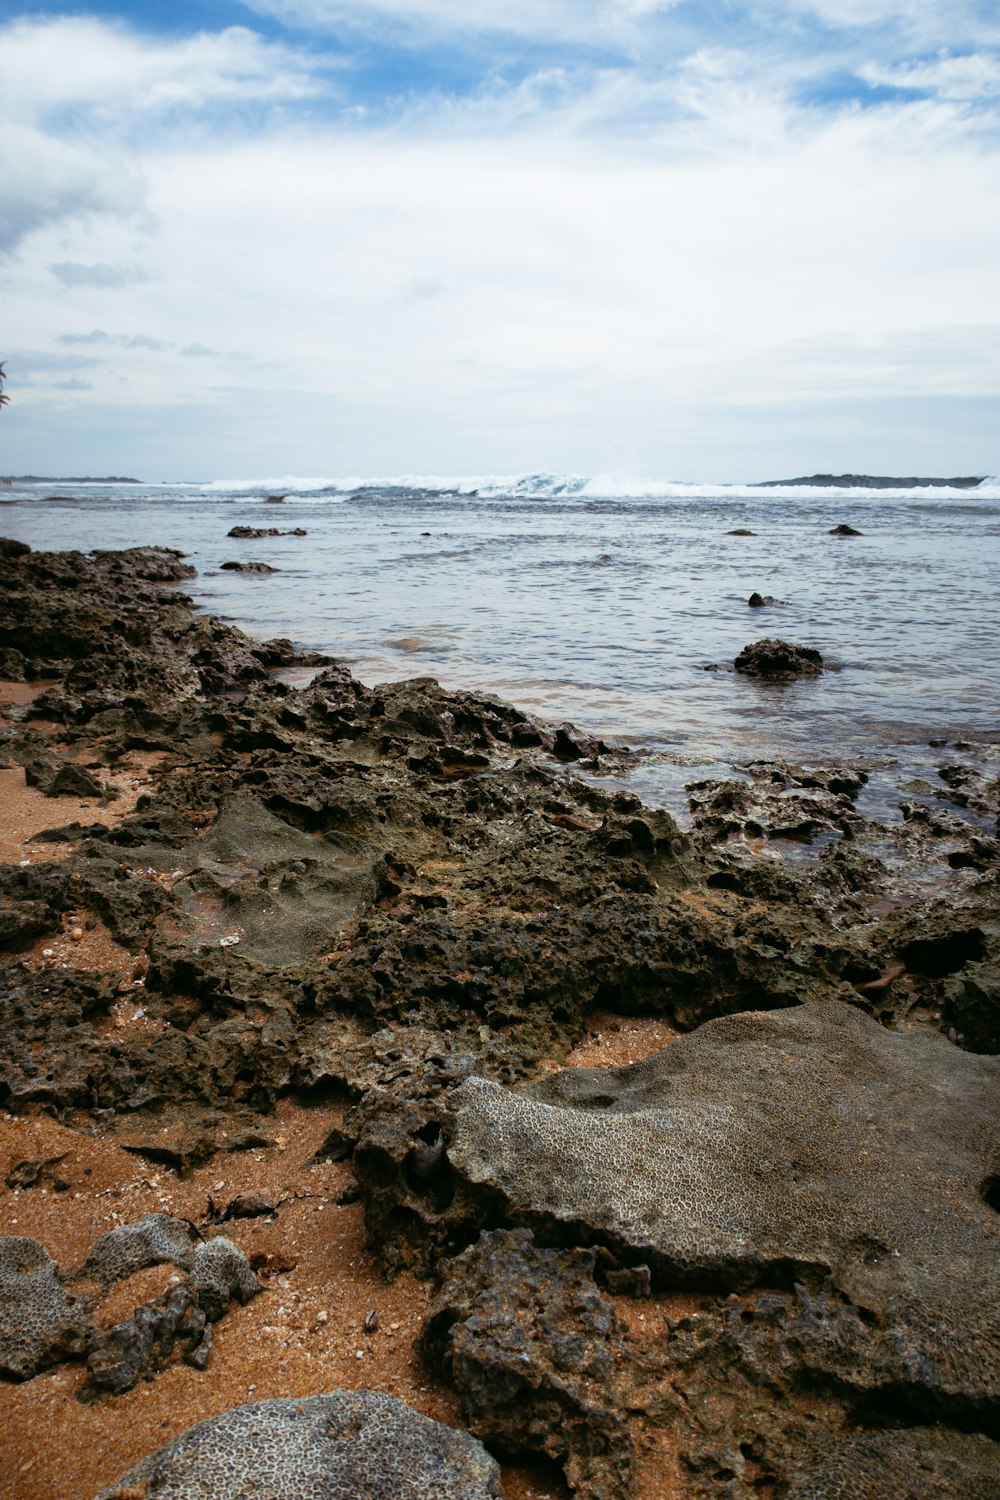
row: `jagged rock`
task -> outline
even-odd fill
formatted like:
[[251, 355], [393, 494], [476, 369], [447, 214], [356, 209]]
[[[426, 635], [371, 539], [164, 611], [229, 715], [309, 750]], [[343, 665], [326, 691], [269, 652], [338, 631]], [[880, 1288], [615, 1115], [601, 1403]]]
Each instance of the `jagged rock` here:
[[82, 1395], [85, 1400], [104, 1392], [119, 1396], [134, 1388], [142, 1376], [165, 1367], [175, 1353], [197, 1368], [204, 1368], [211, 1348], [212, 1337], [206, 1314], [199, 1304], [199, 1299], [189, 1284], [180, 1283], [156, 1299], [136, 1308], [133, 1316], [107, 1330], [95, 1330], [88, 1343], [88, 1382]]
[[829, 534], [841, 537], [853, 537], [862, 535], [862, 533], [849, 525], [845, 523], [841, 523], [830, 529]]
[[460, 1393], [463, 1419], [477, 1436], [511, 1454], [541, 1454], [563, 1464], [571, 1490], [590, 1500], [629, 1500], [634, 1473], [634, 1456], [621, 1387], [622, 1338], [612, 1306], [594, 1282], [595, 1251], [537, 1249], [528, 1230], [484, 1232], [477, 1244], [443, 1266], [444, 1284], [431, 1305], [419, 1347], [431, 1364], [442, 1369]]
[[15, 1379], [26, 1379], [63, 1358], [81, 1353], [91, 1324], [83, 1303], [65, 1291], [57, 1264], [38, 1241], [21, 1235], [0, 1239], [0, 1372]]
[[747, 675], [770, 679], [776, 679], [819, 674], [823, 669], [823, 660], [821, 654], [813, 648], [794, 645], [776, 638], [764, 638], [743, 648], [734, 661], [734, 670]]
[[419, 1414], [397, 1399], [374, 1391], [338, 1391], [297, 1400], [273, 1400], [235, 1408], [195, 1426], [141, 1462], [113, 1484], [101, 1490], [94, 1500], [125, 1500], [125, 1496], [156, 1496], [158, 1500], [192, 1500], [201, 1496], [221, 1500], [331, 1500], [335, 1496], [365, 1496], [367, 1500], [490, 1500], [501, 1495], [497, 1466], [477, 1440]]
[[70, 1188], [70, 1182], [59, 1170], [59, 1164], [66, 1158], [60, 1155], [44, 1159], [25, 1159], [16, 1163], [8, 1173], [5, 1179], [6, 1186], [13, 1189], [29, 1189], [39, 1186], [49, 1188], [57, 1192], [65, 1192]]
[[775, 606], [781, 602], [771, 595], [763, 596], [755, 590], [748, 599], [748, 606], [752, 608], [757, 608]]

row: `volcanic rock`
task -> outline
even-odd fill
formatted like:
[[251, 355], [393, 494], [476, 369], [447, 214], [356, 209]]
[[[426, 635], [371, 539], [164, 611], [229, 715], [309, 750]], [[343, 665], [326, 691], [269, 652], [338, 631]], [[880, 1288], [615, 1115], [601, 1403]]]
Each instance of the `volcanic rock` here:
[[293, 536], [304, 536], [308, 534], [306, 530], [298, 527], [287, 531], [274, 527], [261, 528], [242, 525], [238, 525], [231, 528], [227, 534], [228, 538], [249, 539], [260, 539], [270, 537]]
[[623, 1344], [613, 1308], [594, 1283], [595, 1251], [537, 1249], [528, 1230], [484, 1232], [477, 1244], [442, 1267], [445, 1281], [430, 1309], [420, 1345], [426, 1359], [444, 1369], [461, 1394], [463, 1418], [477, 1436], [513, 1454], [542, 1454], [563, 1464], [573, 1494], [593, 1500], [627, 1500], [632, 1492], [634, 1454], [620, 1391]]

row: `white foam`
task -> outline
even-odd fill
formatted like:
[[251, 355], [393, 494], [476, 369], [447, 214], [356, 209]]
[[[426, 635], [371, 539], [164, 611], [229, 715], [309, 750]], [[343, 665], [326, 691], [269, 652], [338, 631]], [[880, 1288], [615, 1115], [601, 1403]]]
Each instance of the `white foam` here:
[[662, 499], [699, 497], [743, 499], [778, 498], [815, 498], [822, 494], [832, 499], [899, 498], [948, 498], [1000, 500], [1000, 477], [990, 476], [973, 489], [944, 486], [879, 487], [700, 482], [601, 473], [592, 476], [543, 472], [502, 475], [492, 474], [469, 475], [407, 474], [372, 476], [303, 477], [292, 475], [216, 480], [199, 487], [206, 492], [253, 494], [323, 495], [332, 502], [348, 494], [389, 489], [469, 496], [542, 500], [552, 498], [613, 499]]

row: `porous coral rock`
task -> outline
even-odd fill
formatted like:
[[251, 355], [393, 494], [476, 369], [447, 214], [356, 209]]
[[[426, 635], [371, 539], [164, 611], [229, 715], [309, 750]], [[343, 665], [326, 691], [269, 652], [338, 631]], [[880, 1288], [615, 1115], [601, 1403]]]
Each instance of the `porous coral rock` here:
[[815, 648], [796, 645], [777, 638], [765, 638], [744, 646], [733, 662], [734, 671], [747, 675], [769, 679], [776, 679], [819, 674], [823, 669], [823, 657]]
[[244, 1305], [262, 1290], [242, 1251], [225, 1236], [217, 1236], [198, 1245], [194, 1254], [187, 1282], [197, 1295], [200, 1306], [210, 1321], [216, 1321], [223, 1315], [233, 1299]]
[[91, 1250], [79, 1273], [81, 1277], [95, 1280], [106, 1288], [147, 1266], [168, 1262], [173, 1262], [188, 1270], [194, 1263], [198, 1235], [191, 1224], [163, 1213], [152, 1213], [134, 1223], [117, 1226], [100, 1237]]
[[984, 1437], [935, 1429], [918, 1428], [856, 1434], [836, 1444], [814, 1465], [791, 1481], [786, 1500], [883, 1500], [904, 1494], [907, 1500], [996, 1500], [1000, 1493], [1000, 1446]]
[[501, 1494], [497, 1466], [481, 1444], [472, 1437], [424, 1417], [393, 1397], [365, 1390], [332, 1392], [299, 1400], [272, 1400], [234, 1408], [194, 1427], [149, 1456], [114, 1483], [100, 1491], [94, 1500], [120, 1500], [138, 1495], [154, 1500], [313, 1500], [364, 1496], [366, 1500], [493, 1500]]
[[[995, 1410], [1000, 1402], [1000, 1325], [995, 1298], [983, 1296], [983, 1286], [995, 1285], [1000, 1219], [980, 1192], [1000, 1152], [1000, 1061], [961, 1052], [936, 1035], [891, 1033], [851, 1007], [834, 1002], [720, 1018], [636, 1066], [609, 1070], [569, 1069], [516, 1093], [475, 1075], [453, 1090], [443, 1121], [447, 1175], [425, 1199], [422, 1230], [430, 1243], [442, 1246], [488, 1221], [530, 1225], [549, 1242], [603, 1242], [625, 1261], [649, 1263], [656, 1283], [707, 1288], [828, 1281], [835, 1295], [860, 1310], [873, 1327], [862, 1357], [842, 1339], [818, 1348], [817, 1361], [832, 1376], [872, 1390], [888, 1381], [960, 1410]], [[411, 1176], [400, 1230], [417, 1239], [422, 1190]], [[366, 1146], [363, 1134], [354, 1160], [363, 1167]], [[394, 1225], [382, 1202], [382, 1223]]]
[[0, 1238], [0, 1371], [16, 1379], [27, 1379], [58, 1360], [82, 1351], [84, 1339], [90, 1327], [90, 1319], [82, 1303], [65, 1291], [57, 1264], [38, 1241], [24, 1236]]

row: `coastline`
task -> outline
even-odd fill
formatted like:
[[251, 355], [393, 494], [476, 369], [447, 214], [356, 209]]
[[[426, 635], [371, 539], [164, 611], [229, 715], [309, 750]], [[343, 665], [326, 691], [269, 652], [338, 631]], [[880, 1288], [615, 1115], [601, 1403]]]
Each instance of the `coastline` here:
[[[87, 1496], [199, 1417], [240, 1401], [375, 1383], [441, 1420], [508, 1437], [544, 1466], [504, 1475], [510, 1500], [567, 1495], [557, 1462], [580, 1493], [667, 1497], [727, 1495], [698, 1453], [723, 1453], [723, 1428], [691, 1433], [677, 1413], [687, 1319], [714, 1333], [727, 1299], [752, 1316], [762, 1290], [793, 1306], [790, 1264], [819, 1298], [822, 1262], [779, 1242], [682, 1263], [575, 1208], [556, 1233], [543, 1208], [476, 1171], [459, 1134], [470, 1082], [558, 1091], [579, 1069], [630, 1064], [745, 1013], [789, 1019], [804, 1011], [856, 1018], [952, 1078], [996, 1083], [1000, 780], [981, 773], [954, 743], [942, 746], [938, 784], [889, 825], [858, 809], [868, 776], [860, 769], [759, 762], [742, 781], [703, 781], [687, 788], [692, 829], [574, 770], [599, 771], [608, 747], [572, 725], [550, 726], [487, 694], [443, 691], [431, 677], [367, 688], [336, 662], [302, 655], [286, 640], [259, 642], [189, 605], [186, 564], [165, 548], [79, 556], [40, 553], [0, 547], [0, 676], [14, 681], [2, 711], [10, 861], [0, 869], [5, 994], [3, 1178], [41, 1161], [51, 1176], [2, 1190], [3, 1233], [38, 1237], [66, 1272], [79, 1265], [99, 1231], [156, 1209], [233, 1238], [262, 1286], [257, 1296], [224, 1312], [205, 1368], [144, 1369], [130, 1392], [76, 1403], [86, 1366], [79, 1353], [0, 1393], [19, 1442], [18, 1498]], [[570, 1449], [550, 1421], [529, 1438], [514, 1412], [492, 1413], [431, 1339], [422, 1362], [412, 1348], [450, 1259], [488, 1232], [528, 1229], [545, 1253], [592, 1255], [594, 1290], [614, 1311], [604, 1335], [616, 1378], [571, 1390]], [[898, 1405], [879, 1401], [879, 1381], [901, 1383], [920, 1426], [989, 1431], [1000, 1393], [988, 1356], [988, 1313], [966, 1311], [971, 1368], [945, 1378], [884, 1360], [851, 1376], [832, 1353], [788, 1373], [789, 1344], [764, 1354], [761, 1375], [715, 1373], [726, 1420], [755, 1435], [740, 1484], [789, 1484], [855, 1431], [863, 1387], [872, 1434], [898, 1423]], [[930, 1338], [907, 1299], [869, 1286], [847, 1252], [826, 1266], [839, 1306], [876, 1313], [895, 1338]], [[142, 1268], [97, 1307], [105, 1328], [168, 1289], [174, 1264]], [[611, 1469], [594, 1470], [579, 1433], [589, 1424], [612, 1453]], [[444, 1134], [452, 1157], [446, 1193], [437, 1158], [417, 1170]], [[761, 1416], [780, 1367], [786, 1416]], [[545, 1294], [571, 1271], [549, 1260], [536, 1272]], [[318, 676], [294, 690], [275, 674], [311, 665]], [[959, 1229], [937, 1274], [946, 1283], [963, 1251]], [[535, 1385], [551, 1397], [557, 1370], [542, 1357]], [[904, 1199], [912, 1164], [901, 1149], [893, 1180]], [[222, 1217], [241, 1194], [258, 1196], [257, 1212]], [[995, 1203], [986, 1202], [983, 1241], [997, 1240]], [[90, 1468], [79, 1457], [85, 1433], [101, 1450]], [[64, 831], [60, 843], [37, 842], [43, 823]]]

